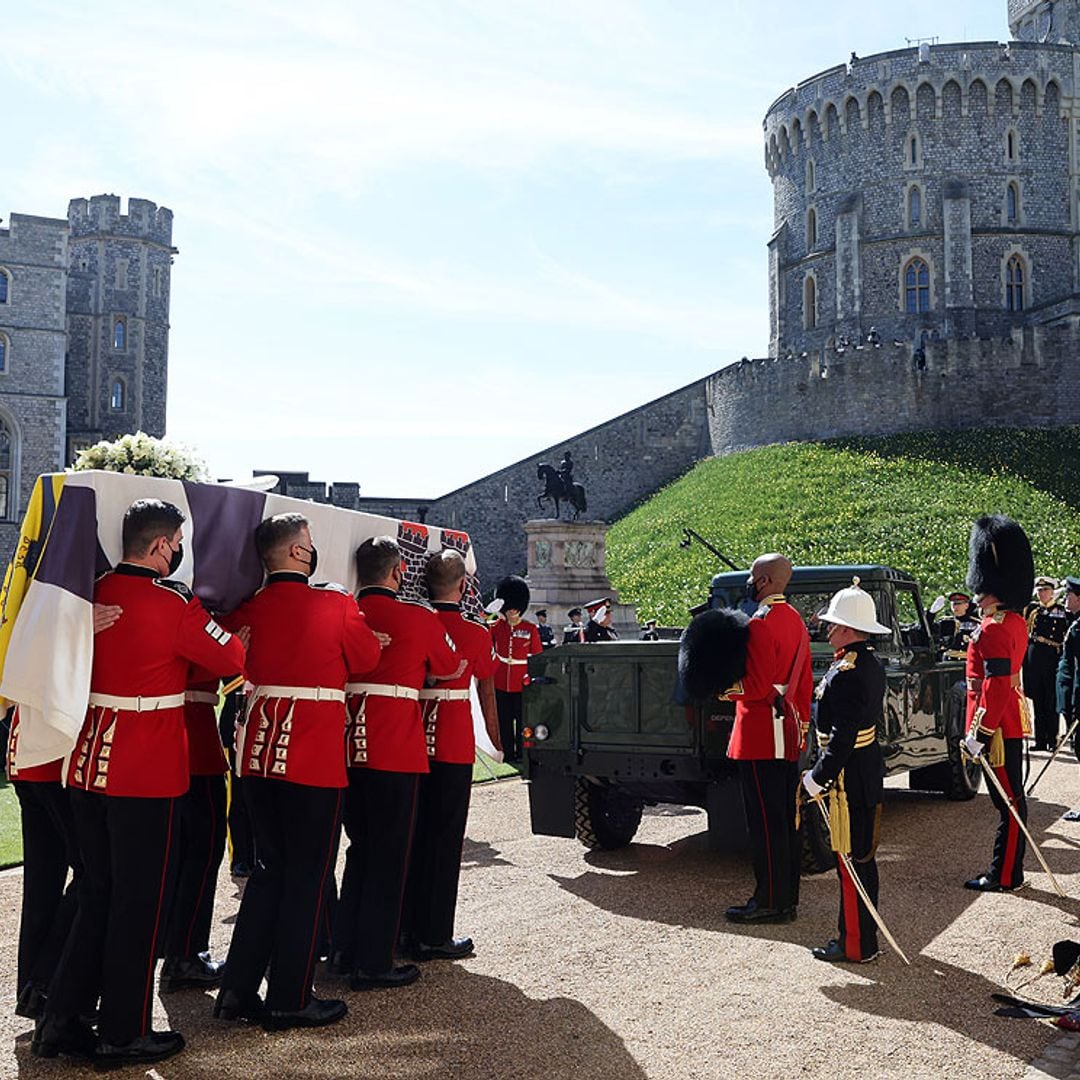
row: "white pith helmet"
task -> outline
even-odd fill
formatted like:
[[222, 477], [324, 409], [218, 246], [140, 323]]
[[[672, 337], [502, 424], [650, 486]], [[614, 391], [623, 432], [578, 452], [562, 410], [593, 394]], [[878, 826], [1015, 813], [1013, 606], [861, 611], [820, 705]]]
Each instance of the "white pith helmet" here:
[[860, 587], [860, 579], [854, 576], [851, 587], [840, 590], [832, 596], [827, 611], [820, 616], [821, 621], [828, 622], [847, 627], [866, 634], [892, 634], [891, 629], [877, 622], [875, 604], [871, 595]]

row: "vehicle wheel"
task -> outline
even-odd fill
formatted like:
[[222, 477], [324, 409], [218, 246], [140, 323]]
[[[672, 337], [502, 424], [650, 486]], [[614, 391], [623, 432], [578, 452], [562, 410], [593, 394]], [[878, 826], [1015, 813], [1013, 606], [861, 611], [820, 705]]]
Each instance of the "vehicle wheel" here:
[[947, 798], [953, 801], [965, 801], [974, 797], [982, 783], [982, 768], [979, 763], [965, 756], [961, 750], [961, 736], [957, 734], [949, 737], [949, 785], [945, 792]]
[[624, 847], [631, 842], [640, 823], [643, 807], [642, 802], [628, 795], [616, 786], [596, 783], [583, 777], [578, 779], [575, 789], [574, 814], [576, 836], [586, 848], [610, 850]]
[[805, 874], [812, 875], [826, 872], [836, 868], [836, 857], [831, 848], [831, 839], [826, 822], [818, 807], [807, 801], [803, 805], [801, 811], [800, 836], [802, 869]]

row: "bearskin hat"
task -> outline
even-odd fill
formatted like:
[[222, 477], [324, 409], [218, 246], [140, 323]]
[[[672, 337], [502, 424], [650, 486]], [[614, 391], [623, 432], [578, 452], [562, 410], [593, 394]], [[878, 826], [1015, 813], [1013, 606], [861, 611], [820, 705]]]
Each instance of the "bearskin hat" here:
[[966, 584], [977, 595], [994, 595], [1005, 609], [1021, 611], [1031, 598], [1034, 582], [1034, 560], [1029, 540], [1021, 527], [1013, 519], [1001, 514], [981, 516], [973, 525], [969, 543], [969, 565]]
[[727, 690], [745, 675], [747, 645], [749, 637], [749, 618], [744, 612], [727, 608], [705, 610], [692, 619], [681, 637], [678, 658], [678, 672], [683, 687], [691, 699], [703, 701]]
[[1052, 956], [1055, 973], [1063, 976], [1068, 974], [1080, 959], [1080, 946], [1077, 942], [1066, 939], [1055, 943], [1052, 948]]
[[515, 575], [508, 575], [499, 581], [496, 587], [495, 596], [503, 601], [502, 610], [513, 609], [524, 614], [529, 606], [530, 592], [528, 585], [524, 579]]

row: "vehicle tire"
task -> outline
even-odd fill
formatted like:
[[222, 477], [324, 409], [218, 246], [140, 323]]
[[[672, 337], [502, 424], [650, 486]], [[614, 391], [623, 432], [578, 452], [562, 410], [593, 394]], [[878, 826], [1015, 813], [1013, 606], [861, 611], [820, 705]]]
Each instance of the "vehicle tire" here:
[[818, 807], [806, 800], [802, 805], [799, 838], [801, 846], [801, 861], [803, 873], [809, 875], [820, 874], [836, 868], [836, 857], [831, 847], [831, 839], [827, 825]]
[[580, 776], [575, 787], [574, 812], [576, 836], [586, 848], [612, 850], [627, 846], [632, 840], [639, 826], [643, 808], [642, 802], [628, 795], [616, 786], [595, 782]]
[[949, 736], [949, 784], [944, 793], [950, 801], [966, 801], [972, 799], [978, 791], [982, 782], [982, 766], [977, 762], [966, 757], [961, 750], [961, 735], [956, 734]]

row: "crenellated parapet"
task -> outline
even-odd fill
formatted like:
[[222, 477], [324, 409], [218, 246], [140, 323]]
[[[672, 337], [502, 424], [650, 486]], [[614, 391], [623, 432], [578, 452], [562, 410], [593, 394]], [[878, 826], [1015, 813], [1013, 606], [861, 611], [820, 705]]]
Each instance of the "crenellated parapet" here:
[[133, 197], [128, 199], [127, 214], [121, 213], [121, 198], [114, 195], [96, 195], [89, 199], [79, 198], [69, 200], [68, 217], [72, 237], [76, 239], [100, 235], [137, 238], [158, 243], [166, 247], [172, 247], [173, 214], [170, 209], [158, 206], [153, 201]]

